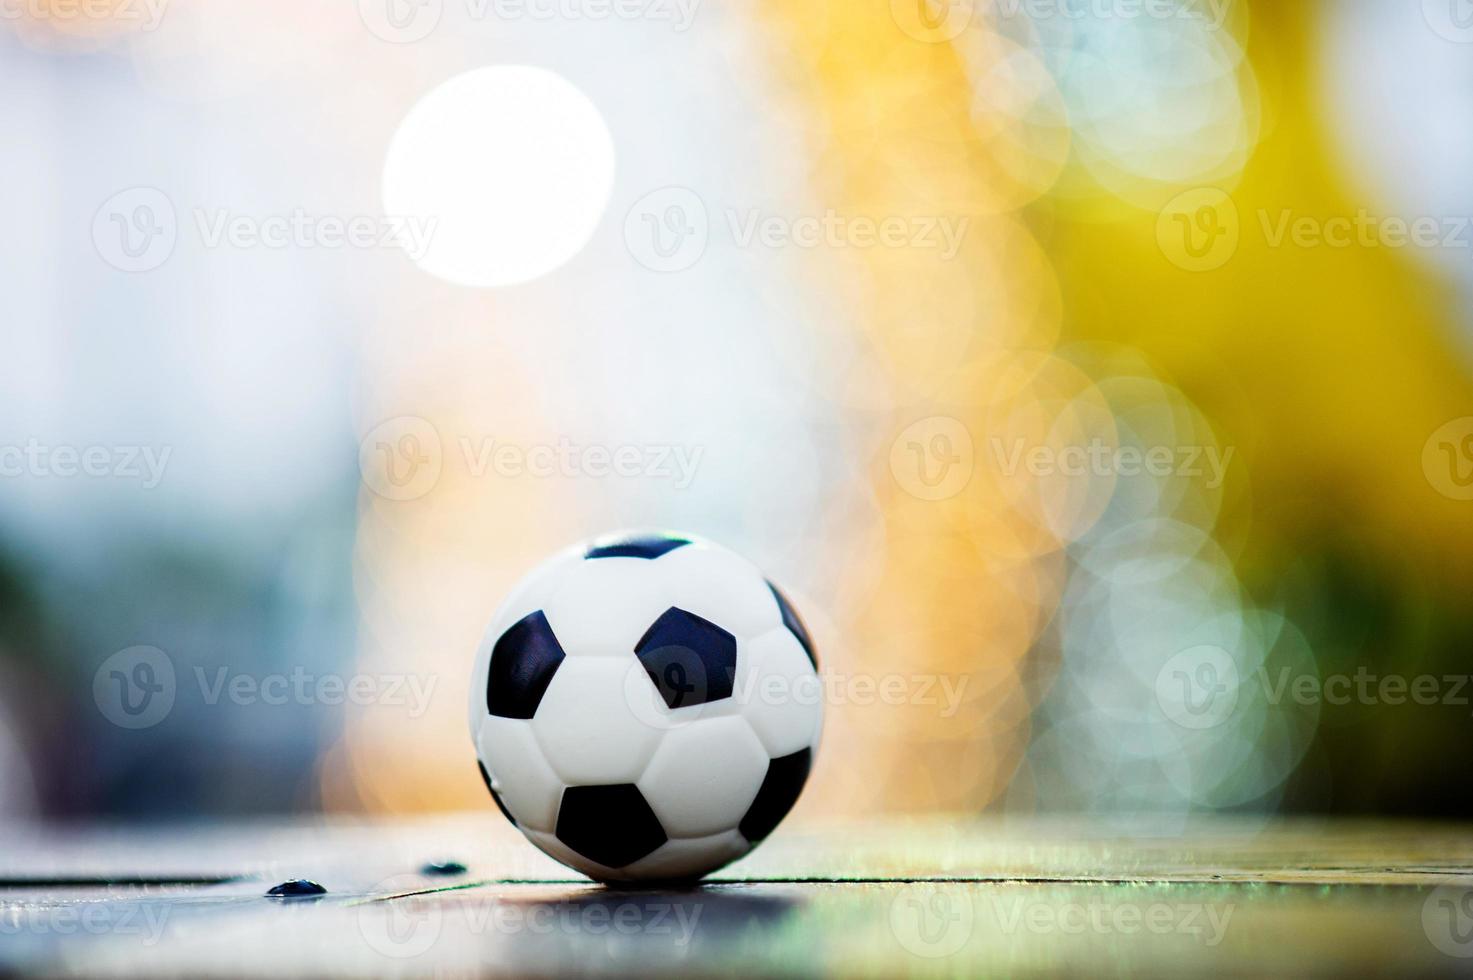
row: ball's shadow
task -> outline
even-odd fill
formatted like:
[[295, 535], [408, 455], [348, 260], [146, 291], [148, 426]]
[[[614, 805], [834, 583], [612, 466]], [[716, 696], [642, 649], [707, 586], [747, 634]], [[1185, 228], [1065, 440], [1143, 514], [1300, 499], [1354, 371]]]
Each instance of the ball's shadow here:
[[648, 885], [617, 884], [537, 899], [502, 899], [509, 904], [520, 906], [530, 917], [538, 907], [554, 911], [571, 910], [575, 922], [607, 924], [606, 934], [622, 936], [634, 942], [672, 943], [684, 947], [712, 945], [733, 939], [750, 940], [781, 928], [803, 901], [800, 896], [771, 893], [766, 886], [743, 884], [680, 883], [667, 881]]

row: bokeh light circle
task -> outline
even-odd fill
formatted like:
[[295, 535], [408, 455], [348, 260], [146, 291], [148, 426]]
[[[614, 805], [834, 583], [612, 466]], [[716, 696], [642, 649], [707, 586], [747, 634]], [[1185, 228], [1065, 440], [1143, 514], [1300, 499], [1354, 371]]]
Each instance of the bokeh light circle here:
[[476, 287], [501, 287], [540, 278], [566, 263], [587, 245], [607, 206], [613, 185], [615, 153], [612, 137], [599, 110], [582, 92], [554, 72], [528, 66], [498, 66], [471, 70], [448, 80], [424, 96], [400, 123], [386, 154], [382, 185], [385, 212], [391, 219], [433, 222], [427, 249], [414, 260], [425, 272], [455, 284]]

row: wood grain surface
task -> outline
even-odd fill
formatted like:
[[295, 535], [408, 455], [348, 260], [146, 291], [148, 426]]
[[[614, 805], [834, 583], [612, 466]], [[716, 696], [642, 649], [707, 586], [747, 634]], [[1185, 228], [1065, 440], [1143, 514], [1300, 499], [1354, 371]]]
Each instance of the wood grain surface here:
[[[391, 824], [339, 822], [124, 829], [12, 829], [0, 846], [0, 971], [68, 975], [200, 976], [803, 975], [1087, 974], [1091, 975], [1452, 974], [1473, 972], [1473, 828], [1434, 825], [1213, 819], [1167, 833], [1084, 820], [930, 821], [784, 829], [749, 857], [697, 887], [621, 890], [591, 884], [544, 857], [493, 814]], [[267, 889], [288, 879], [311, 879], [328, 890], [317, 898], [270, 899]]]

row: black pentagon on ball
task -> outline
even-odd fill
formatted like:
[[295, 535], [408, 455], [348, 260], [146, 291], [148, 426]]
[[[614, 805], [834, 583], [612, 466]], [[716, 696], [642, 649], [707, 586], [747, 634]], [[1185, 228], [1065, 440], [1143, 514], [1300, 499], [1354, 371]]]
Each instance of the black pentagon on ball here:
[[739, 825], [741, 834], [753, 843], [764, 840], [777, 826], [795, 804], [808, 777], [811, 768], [812, 752], [806, 748], [793, 754], [770, 760], [768, 771], [756, 796]]
[[777, 602], [784, 626], [796, 637], [816, 670], [818, 669], [815, 647], [805, 626], [793, 605], [776, 585], [769, 581], [768, 586]]
[[509, 822], [516, 826], [517, 821], [507, 808], [500, 794], [494, 789], [490, 775], [483, 764], [478, 761], [477, 765], [482, 779], [496, 806]]
[[672, 607], [663, 613], [636, 644], [635, 653], [669, 708], [673, 709], [703, 704], [731, 697], [736, 666], [737, 648], [733, 635], [710, 621], [684, 610]]
[[621, 868], [648, 855], [665, 843], [667, 837], [657, 817], [637, 787], [632, 784], [569, 787], [563, 792], [554, 833], [561, 842], [585, 858], [612, 869]]
[[537, 611], [525, 617], [511, 627], [495, 642], [489, 666], [486, 701], [489, 713], [495, 716], [517, 719], [531, 719], [565, 655], [543, 612]]
[[674, 535], [654, 534], [616, 538], [602, 539], [589, 548], [585, 555], [585, 559], [598, 559], [623, 557], [653, 560], [669, 552], [691, 543], [688, 539]]

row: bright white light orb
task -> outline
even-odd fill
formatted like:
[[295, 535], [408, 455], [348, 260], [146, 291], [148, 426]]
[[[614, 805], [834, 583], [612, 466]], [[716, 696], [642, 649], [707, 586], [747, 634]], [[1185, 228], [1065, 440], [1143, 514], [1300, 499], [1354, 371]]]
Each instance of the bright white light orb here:
[[607, 207], [613, 184], [615, 155], [612, 138], [599, 110], [582, 92], [558, 75], [544, 69], [525, 66], [496, 66], [469, 71], [450, 79], [424, 96], [403, 119], [389, 145], [383, 172], [383, 202], [387, 217], [433, 223], [428, 248], [413, 259], [427, 273], [458, 285], [487, 288], [527, 282], [550, 273], [569, 261], [587, 244]]

